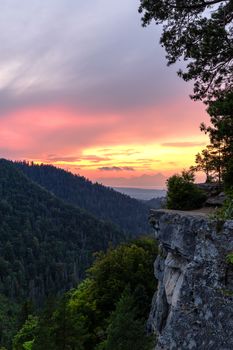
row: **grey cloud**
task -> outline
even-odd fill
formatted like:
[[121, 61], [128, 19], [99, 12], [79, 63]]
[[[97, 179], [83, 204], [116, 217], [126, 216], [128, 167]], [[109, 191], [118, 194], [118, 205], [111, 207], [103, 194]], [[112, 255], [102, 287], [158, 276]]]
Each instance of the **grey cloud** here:
[[121, 168], [123, 169], [122, 170], [130, 171], [134, 171], [136, 170], [132, 167], [126, 166]]
[[136, 170], [132, 167], [125, 166], [121, 167], [114, 166], [110, 167], [105, 166], [103, 167], [97, 168], [101, 171], [118, 171], [116, 172], [121, 171], [134, 171]]
[[119, 167], [114, 166], [110, 167], [105, 166], [103, 167], [98, 168], [98, 170], [103, 171], [119, 171], [123, 170]]
[[12, 0], [10, 6], [6, 0], [0, 3], [0, 36], [1, 44], [0, 73], [3, 78], [0, 92], [1, 112], [9, 109], [33, 105], [45, 105], [59, 102], [70, 104], [88, 110], [92, 109], [101, 111], [133, 109], [161, 103], [170, 98], [174, 98], [184, 91], [184, 84], [177, 79], [166, 66], [163, 51], [156, 42], [159, 37], [159, 30], [153, 26], [147, 29], [141, 28], [140, 16], [137, 12], [138, 4], [133, 0], [125, 0], [123, 4], [113, 3], [109, 4], [109, 0], [98, 0], [93, 4], [92, 0], [83, 1], [79, 0], [51, 0], [46, 2], [26, 0], [21, 0], [19, 5], [18, 0]]

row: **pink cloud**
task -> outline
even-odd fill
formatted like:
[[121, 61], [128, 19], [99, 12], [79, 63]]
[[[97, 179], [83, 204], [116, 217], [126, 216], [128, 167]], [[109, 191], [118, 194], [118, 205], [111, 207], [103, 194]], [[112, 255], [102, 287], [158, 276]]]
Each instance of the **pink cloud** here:
[[46, 154], [51, 153], [61, 153], [64, 155], [68, 152], [81, 152], [84, 147], [95, 144], [95, 141], [99, 134], [109, 131], [109, 127], [115, 124], [116, 116], [110, 116], [106, 119], [98, 115], [94, 115], [80, 114], [72, 109], [61, 107], [53, 107], [23, 109], [13, 113], [1, 116], [0, 123], [0, 147], [10, 150], [14, 155], [14, 152], [21, 150], [23, 155], [31, 157], [42, 157]]
[[[178, 138], [182, 144], [182, 138], [202, 137], [199, 128], [200, 122], [208, 120], [203, 106], [188, 100], [181, 100], [148, 108], [117, 114], [80, 112], [76, 109], [63, 106], [32, 107], [28, 109], [22, 109], [0, 117], [0, 147], [3, 157], [9, 157], [15, 159], [32, 159], [52, 162], [62, 160], [72, 162], [86, 159], [94, 163], [106, 160], [115, 154], [124, 157], [137, 153], [137, 149], [129, 146], [137, 144], [167, 144]], [[83, 155], [82, 153], [86, 148], [101, 148], [106, 150], [104, 157], [100, 159], [95, 155]], [[117, 145], [129, 145], [128, 149], [111, 153], [111, 147]]]

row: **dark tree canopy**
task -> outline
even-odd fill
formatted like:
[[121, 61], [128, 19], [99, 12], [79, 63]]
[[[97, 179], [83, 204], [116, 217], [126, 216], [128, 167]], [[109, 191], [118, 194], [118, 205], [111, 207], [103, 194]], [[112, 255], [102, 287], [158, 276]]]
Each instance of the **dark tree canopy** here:
[[166, 205], [168, 209], [183, 210], [191, 210], [201, 208], [203, 204], [206, 199], [204, 192], [198, 188], [194, 183], [195, 179], [193, 169], [187, 171], [183, 170], [181, 174], [176, 174], [170, 177], [167, 181], [167, 203]]
[[209, 164], [212, 164], [212, 169], [216, 170], [219, 174], [219, 181], [223, 181], [226, 189], [228, 187], [233, 188], [233, 92], [224, 95], [220, 98], [214, 101], [209, 104], [208, 112], [210, 116], [211, 126], [206, 126], [203, 122], [201, 125], [201, 130], [208, 134], [210, 139], [212, 150]]
[[93, 253], [101, 250], [106, 251], [109, 245], [115, 245], [125, 240], [125, 235], [112, 224], [97, 219], [85, 211], [65, 203], [52, 194], [28, 179], [12, 162], [0, 158], [0, 284], [0, 293], [14, 300], [24, 301], [28, 298], [34, 301], [37, 305], [43, 302], [48, 295], [60, 294], [73, 287], [84, 277], [85, 271], [90, 265], [93, 260]]
[[223, 1], [217, 0], [141, 0], [139, 10], [143, 15], [142, 21], [144, 26], [148, 25], [154, 19], [157, 24], [163, 24], [163, 31], [159, 42], [165, 47], [167, 53], [168, 65], [172, 64], [181, 58], [187, 61], [186, 70], [177, 72], [185, 81], [194, 80], [194, 93], [193, 98], [208, 101], [219, 97], [222, 93], [233, 89], [233, 0], [227, 0]]

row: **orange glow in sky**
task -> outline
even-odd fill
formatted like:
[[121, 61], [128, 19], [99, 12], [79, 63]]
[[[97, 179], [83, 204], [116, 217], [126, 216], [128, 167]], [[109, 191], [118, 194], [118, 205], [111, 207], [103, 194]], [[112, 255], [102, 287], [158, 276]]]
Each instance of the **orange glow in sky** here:
[[186, 83], [176, 76], [177, 69], [185, 67], [182, 61], [167, 68], [165, 54], [159, 43], [161, 28], [157, 26], [150, 26], [146, 29], [141, 26], [141, 16], [138, 12], [139, 3], [132, 0], [111, 3], [107, 0], [86, 1], [76, 0], [45, 1], [33, 0], [12, 0], [9, 6], [7, 1], [0, 4], [0, 40], [1, 44], [0, 69], [0, 156], [11, 160], [25, 160], [53, 164], [107, 185], [126, 186], [164, 186], [165, 179], [170, 175], [194, 164], [195, 154], [201, 150], [208, 141], [206, 136], [200, 132], [199, 126], [202, 121], [209, 123], [204, 105], [190, 100], [189, 95], [192, 91], [192, 83]]
[[[0, 139], [0, 148], [7, 148], [9, 153], [15, 154], [14, 159], [23, 159], [40, 163], [49, 163], [87, 177], [92, 180], [108, 184], [117, 183], [119, 178], [128, 179], [128, 186], [130, 186], [131, 179], [146, 174], [150, 176], [157, 174], [163, 174], [165, 178], [176, 172], [188, 167], [194, 163], [195, 155], [207, 144], [207, 138], [195, 127], [201, 119], [194, 116], [184, 123], [182, 114], [179, 120], [180, 105], [176, 101], [172, 107], [142, 111], [146, 114], [142, 117], [139, 112], [130, 112], [126, 115], [122, 114], [111, 115], [107, 114], [89, 114], [66, 107], [58, 106], [52, 106], [44, 108], [34, 108], [20, 110], [3, 116], [1, 120]], [[153, 186], [164, 186], [164, 177], [158, 180]], [[191, 100], [186, 106], [188, 110], [192, 104]], [[176, 115], [174, 119], [169, 116]], [[147, 185], [152, 187], [152, 182]]]

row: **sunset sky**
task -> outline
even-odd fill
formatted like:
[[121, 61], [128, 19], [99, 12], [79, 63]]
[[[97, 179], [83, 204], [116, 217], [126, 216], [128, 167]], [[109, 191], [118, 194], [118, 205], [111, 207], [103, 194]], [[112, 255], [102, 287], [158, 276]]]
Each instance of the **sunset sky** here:
[[154, 25], [145, 29], [141, 27], [140, 16], [137, 12], [139, 1], [131, 0], [116, 1], [102, 0], [0, 0], [0, 40], [1, 44], [0, 65], [0, 143], [1, 157], [16, 160], [26, 160], [53, 164], [80, 174], [108, 185], [149, 187], [162, 186], [166, 177], [175, 172], [194, 164], [195, 154], [205, 146], [207, 139], [199, 130], [200, 121], [208, 121], [204, 106], [188, 99], [193, 87], [176, 76], [177, 67], [166, 67], [165, 53], [159, 45], [160, 28]]

